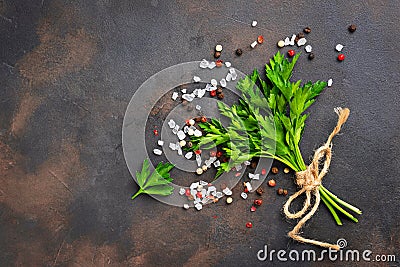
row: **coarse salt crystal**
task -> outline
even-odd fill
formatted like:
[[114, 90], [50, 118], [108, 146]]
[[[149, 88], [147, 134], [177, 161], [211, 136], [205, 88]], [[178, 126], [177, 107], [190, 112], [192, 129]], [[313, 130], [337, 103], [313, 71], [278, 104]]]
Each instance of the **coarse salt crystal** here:
[[247, 166], [251, 164], [250, 161], [246, 161], [243, 163]]
[[257, 41], [253, 41], [255, 42], [251, 43], [250, 47], [251, 45], [251, 48], [255, 48], [256, 44], [257, 46]]
[[306, 47], [305, 45], [305, 51], [308, 53], [312, 52], [312, 46], [311, 45], [307, 45]]
[[198, 154], [196, 154], [196, 162], [199, 168], [202, 164], [201, 165], [202, 161], [202, 160], [200, 155]]
[[177, 149], [177, 154], [180, 156], [184, 155], [183, 154], [183, 152], [180, 146], [178, 146]]
[[181, 89], [181, 91], [183, 94], [187, 93], [187, 89]]
[[176, 144], [174, 143], [170, 143], [169, 146], [170, 149], [174, 151], [177, 150]]
[[216, 64], [215, 62], [210, 62], [208, 66], [209, 69], [211, 69], [215, 68]]
[[184, 94], [183, 93], [182, 98], [188, 101], [189, 102], [193, 101], [193, 100], [195, 96], [194, 94]]
[[177, 92], [173, 92], [172, 97], [172, 98], [174, 101], [178, 98], [179, 94]]
[[174, 129], [171, 131], [175, 134], [177, 134], [179, 130], [180, 126], [179, 128], [179, 125], [175, 125]]
[[240, 171], [242, 168], [241, 164], [239, 164], [235, 166], [236, 171]]
[[205, 181], [201, 180], [199, 182], [200, 185], [205, 186], [209, 184]]
[[184, 203], [183, 208], [187, 210], [188, 209], [190, 208], [189, 204], [185, 204]]
[[284, 46], [286, 46], [290, 45], [290, 41], [289, 37], [286, 37], [284, 41]]
[[299, 47], [305, 45], [307, 41], [306, 38], [300, 38], [297, 42], [297, 44]]
[[201, 106], [200, 105], [196, 105], [195, 109], [200, 111], [201, 110]]
[[241, 196], [243, 199], [247, 199], [248, 197], [247, 193], [243, 192], [242, 191]]
[[206, 90], [204, 89], [198, 89], [197, 93], [197, 97], [200, 98], [202, 98], [205, 94]]
[[225, 79], [223, 79], [220, 81], [220, 85], [223, 87], [226, 87], [227, 83]]
[[200, 63], [200, 68], [207, 68], [209, 66], [209, 62], [207, 60], [203, 59]]
[[202, 136], [202, 132], [200, 130], [196, 129], [194, 132], [194, 136], [197, 137], [198, 137]]
[[344, 46], [341, 44], [337, 44], [335, 48], [338, 52], [341, 52]]
[[185, 158], [187, 159], [191, 159], [193, 155], [193, 152], [189, 152], [185, 154]]
[[218, 85], [216, 84], [218, 84], [216, 79], [211, 79], [211, 82], [210, 82], [213, 87], [214, 85], [214, 87]]
[[194, 76], [193, 79], [194, 82], [200, 82], [201, 81], [200, 77], [196, 76]]
[[155, 155], [161, 155], [162, 153], [163, 152], [159, 149], [154, 149], [153, 152]]
[[189, 127], [188, 133], [187, 131], [188, 135], [192, 136], [194, 134], [194, 130], [190, 128]]
[[296, 36], [296, 34], [293, 34], [290, 41], [289, 45], [293, 46], [295, 42]]
[[330, 87], [332, 86], [333, 82], [332, 78], [331, 80], [330, 78], [327, 82], [327, 86]]
[[190, 185], [190, 189], [194, 189], [198, 187], [199, 186], [199, 182], [195, 182]]
[[201, 203], [197, 203], [195, 206], [195, 207], [197, 210], [201, 210], [202, 208], [202, 204]]
[[186, 191], [185, 188], [180, 188], [179, 193], [180, 195], [184, 195]]
[[230, 73], [229, 72], [226, 76], [226, 81], [229, 82], [232, 80], [232, 74]]
[[255, 174], [249, 173], [249, 177], [250, 179], [259, 180], [259, 174]]
[[181, 130], [180, 129], [177, 133], [178, 138], [179, 140], [183, 140], [186, 136], [184, 132]]
[[213, 163], [214, 164], [214, 168], [215, 166], [216, 168], [220, 166], [220, 161], [218, 160]]
[[252, 190], [252, 187], [250, 182], [246, 182], [245, 184], [246, 188], [250, 191]]
[[257, 21], [253, 20], [255, 21], [252, 21], [252, 25], [251, 23], [252, 27], [255, 27], [257, 25]]
[[224, 188], [222, 192], [226, 195], [228, 196], [232, 195], [232, 191], [227, 187], [225, 189]]
[[225, 66], [228, 68], [232, 67], [231, 66], [231, 62], [225, 62]]
[[176, 124], [174, 120], [170, 119], [170, 121], [168, 123], [169, 126], [172, 130], [174, 128]]
[[216, 187], [214, 186], [210, 186], [209, 188], [208, 186], [208, 191], [211, 192], [212, 192], [216, 191]]
[[159, 142], [157, 142], [159, 146], [163, 146], [164, 142], [165, 141], [159, 140], [157, 141]]

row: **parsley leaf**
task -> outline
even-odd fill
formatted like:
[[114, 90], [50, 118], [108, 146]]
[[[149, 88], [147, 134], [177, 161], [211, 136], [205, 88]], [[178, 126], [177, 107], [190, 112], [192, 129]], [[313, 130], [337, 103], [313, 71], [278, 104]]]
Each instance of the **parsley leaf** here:
[[146, 158], [143, 163], [141, 172], [136, 171], [136, 175], [138, 186], [139, 184], [139, 189], [136, 194], [133, 195], [131, 199], [135, 199], [138, 195], [143, 193], [150, 194], [165, 196], [172, 194], [174, 188], [168, 184], [174, 180], [170, 176], [170, 172], [174, 165], [169, 163], [164, 164], [160, 162], [157, 166], [153, 173], [150, 176], [149, 162]]

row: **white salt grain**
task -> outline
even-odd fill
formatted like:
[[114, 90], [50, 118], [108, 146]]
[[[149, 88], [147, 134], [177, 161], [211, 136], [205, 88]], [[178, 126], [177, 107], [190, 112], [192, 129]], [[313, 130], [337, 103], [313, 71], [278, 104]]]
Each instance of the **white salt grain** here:
[[231, 62], [225, 62], [225, 66], [228, 68], [232, 67], [231, 66]]
[[297, 42], [297, 44], [299, 47], [305, 45], [307, 41], [306, 38], [300, 38]]
[[252, 21], [252, 25], [251, 23], [252, 27], [255, 27], [257, 25], [257, 21], [253, 20], [255, 21]]
[[197, 76], [194, 76], [193, 79], [194, 82], [200, 82], [201, 80], [201, 78]]
[[327, 86], [330, 87], [332, 86], [333, 82], [332, 78], [331, 80], [330, 78], [327, 82]]
[[187, 154], [186, 152], [185, 158], [189, 160], [190, 159], [192, 158], [193, 152], [188, 152]]
[[177, 92], [173, 92], [172, 97], [172, 98], [174, 101], [178, 98], [179, 94]]
[[252, 47], [254, 49], [257, 44], [257, 41], [253, 41], [255, 42], [251, 43], [250, 47], [251, 45], [251, 49]]
[[305, 51], [308, 53], [312, 52], [312, 46], [311, 45], [307, 45], [306, 47], [305, 45]]
[[344, 46], [341, 44], [337, 44], [335, 48], [338, 52], [341, 52]]
[[157, 141], [159, 142], [157, 142], [159, 146], [163, 146], [164, 142], [165, 141], [159, 140]]
[[162, 151], [159, 149], [154, 149], [153, 152], [155, 155], [162, 155]]

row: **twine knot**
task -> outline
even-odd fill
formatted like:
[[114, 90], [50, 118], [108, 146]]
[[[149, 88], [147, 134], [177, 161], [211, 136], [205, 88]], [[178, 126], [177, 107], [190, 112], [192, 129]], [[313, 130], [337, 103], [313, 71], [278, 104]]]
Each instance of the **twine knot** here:
[[[284, 212], [287, 218], [293, 219], [303, 217], [288, 235], [295, 240], [306, 243], [317, 245], [323, 247], [339, 250], [341, 248], [336, 244], [332, 244], [311, 239], [301, 237], [299, 233], [304, 224], [312, 217], [319, 207], [320, 201], [320, 197], [319, 188], [323, 178], [328, 171], [330, 165], [332, 153], [331, 150], [333, 137], [340, 131], [341, 127], [346, 121], [349, 115], [350, 111], [348, 108], [343, 109], [339, 107], [334, 109], [338, 116], [338, 121], [336, 126], [328, 138], [326, 143], [317, 149], [314, 154], [313, 159], [309, 166], [304, 170], [296, 173], [296, 183], [300, 188], [300, 190], [290, 196], [284, 206]], [[299, 196], [304, 193], [307, 195], [302, 209], [295, 213], [290, 212], [289, 208], [292, 202]], [[311, 199], [313, 194], [315, 196], [315, 200], [314, 204], [309, 212], [307, 212], [311, 205]], [[324, 158], [323, 167], [320, 171], [320, 163]]]

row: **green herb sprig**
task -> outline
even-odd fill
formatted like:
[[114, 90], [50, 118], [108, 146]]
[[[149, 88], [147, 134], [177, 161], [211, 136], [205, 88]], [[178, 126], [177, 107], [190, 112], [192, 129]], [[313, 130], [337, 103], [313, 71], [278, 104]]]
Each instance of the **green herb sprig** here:
[[136, 198], [139, 195], [143, 193], [156, 195], [167, 196], [172, 194], [174, 188], [168, 184], [174, 180], [170, 176], [170, 172], [174, 165], [169, 163], [164, 164], [160, 162], [155, 169], [151, 175], [150, 174], [149, 165], [149, 161], [145, 158], [142, 168], [141, 172], [136, 171], [137, 182], [139, 186], [139, 190], [132, 196], [132, 200]]
[[[300, 149], [300, 143], [305, 126], [305, 122], [309, 115], [304, 113], [314, 102], [316, 97], [323, 91], [328, 83], [322, 81], [310, 82], [301, 85], [301, 80], [294, 82], [290, 81], [293, 69], [300, 54], [295, 55], [291, 62], [282, 55], [279, 51], [265, 67], [267, 82], [261, 78], [257, 70], [238, 82], [237, 87], [242, 93], [242, 97], [237, 104], [229, 106], [221, 102], [217, 103], [221, 114], [230, 120], [230, 124], [225, 129], [219, 120], [214, 119], [199, 125], [205, 133], [202, 137], [192, 139], [195, 149], [203, 148], [208, 149], [220, 145], [225, 152], [226, 156], [230, 158], [229, 162], [222, 163], [217, 172], [217, 176], [229, 171], [233, 167], [255, 157], [265, 157], [277, 160], [285, 164], [296, 172], [305, 171], [307, 167], [304, 161]], [[319, 188], [322, 200], [333, 216], [338, 225], [343, 225], [337, 214], [337, 210], [355, 222], [359, 220], [341, 207], [346, 208], [356, 213], [361, 214], [359, 209], [341, 200], [322, 185]]]

